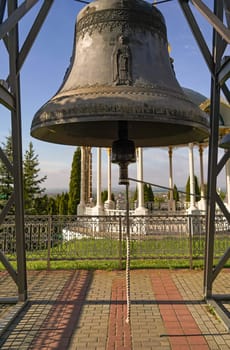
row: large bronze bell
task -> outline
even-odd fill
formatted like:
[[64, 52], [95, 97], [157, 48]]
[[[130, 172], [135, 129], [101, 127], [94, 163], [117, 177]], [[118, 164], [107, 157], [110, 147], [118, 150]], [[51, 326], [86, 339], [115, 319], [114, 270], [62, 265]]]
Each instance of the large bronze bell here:
[[46, 103], [35, 115], [32, 123], [31, 132], [32, 136], [42, 140], [60, 144], [107, 147], [111, 147], [114, 141], [119, 138], [119, 125], [125, 122], [125, 132], [129, 140], [135, 143], [135, 147], [165, 146], [200, 141], [207, 137], [209, 130], [208, 117], [186, 97], [176, 79], [168, 52], [168, 46], [166, 28], [164, 18], [157, 8], [142, 0], [96, 0], [83, 8], [77, 18], [74, 47], [70, 66], [65, 75], [64, 80], [57, 94]]

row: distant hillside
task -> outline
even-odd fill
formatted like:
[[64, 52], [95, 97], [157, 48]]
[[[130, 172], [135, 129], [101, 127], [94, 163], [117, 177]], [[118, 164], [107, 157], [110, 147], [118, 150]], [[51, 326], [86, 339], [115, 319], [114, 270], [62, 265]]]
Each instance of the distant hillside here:
[[64, 193], [69, 191], [68, 190], [67, 188], [52, 188], [50, 189], [46, 189], [45, 194], [47, 194], [49, 196], [60, 194], [64, 192]]

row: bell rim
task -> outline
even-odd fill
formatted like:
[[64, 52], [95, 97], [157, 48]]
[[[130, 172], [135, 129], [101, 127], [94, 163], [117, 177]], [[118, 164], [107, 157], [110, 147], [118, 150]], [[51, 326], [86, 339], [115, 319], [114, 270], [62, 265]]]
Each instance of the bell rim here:
[[[82, 122], [76, 121], [72, 123], [60, 123], [56, 124], [50, 123], [40, 125], [39, 128], [34, 127], [31, 131], [31, 136], [37, 139], [48, 142], [58, 144], [63, 144], [73, 146], [109, 147], [110, 147], [118, 137], [114, 135], [110, 138], [108, 130], [111, 129], [116, 129], [113, 123], [117, 123], [117, 120], [112, 120], [104, 122], [100, 118], [100, 121], [86, 122]], [[134, 141], [136, 147], [160, 147], [185, 145], [191, 143], [202, 143], [209, 139], [209, 130], [202, 125], [192, 124], [170, 124], [167, 122], [161, 122], [135, 121], [131, 121], [128, 121], [130, 129], [138, 131], [138, 137], [131, 132], [129, 138], [129, 139]], [[177, 132], [162, 137], [162, 131], [159, 139], [159, 130], [165, 129], [164, 128], [173, 130], [174, 128]], [[140, 134], [140, 127], [145, 129], [150, 133], [152, 132], [151, 138], [146, 138], [143, 132]], [[82, 130], [88, 131], [89, 129], [94, 130], [93, 134], [88, 132], [87, 136], [83, 136]], [[79, 131], [77, 137], [75, 134], [78, 129]], [[106, 130], [104, 134], [102, 130]]]
[[[96, 87], [85, 88], [59, 93], [50, 100], [38, 110], [33, 119], [31, 129], [32, 131], [38, 125], [47, 124], [60, 121], [64, 124], [68, 122], [91, 122], [101, 118], [115, 121], [122, 120], [137, 120], [152, 122], [172, 123], [175, 124], [203, 125], [203, 127], [209, 128], [209, 116], [191, 101], [183, 92], [173, 91], [168, 90], [157, 87], [143, 88], [130, 86], [118, 87]], [[177, 110], [173, 105], [177, 104]], [[178, 104], [181, 105], [179, 110]]]

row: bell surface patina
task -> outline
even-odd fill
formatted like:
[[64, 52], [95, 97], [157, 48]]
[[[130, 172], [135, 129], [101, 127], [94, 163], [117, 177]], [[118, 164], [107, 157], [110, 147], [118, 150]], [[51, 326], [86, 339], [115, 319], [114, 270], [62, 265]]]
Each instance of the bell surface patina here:
[[72, 58], [59, 91], [35, 114], [31, 128], [31, 134], [36, 138], [46, 141], [60, 144], [102, 147], [111, 147], [113, 143], [119, 136], [119, 126], [120, 122], [126, 122], [128, 139], [133, 141], [136, 147], [167, 146], [202, 141], [209, 136], [209, 119], [184, 93], [176, 79], [168, 51], [167, 33], [164, 18], [158, 9], [151, 4], [140, 0], [97, 0], [84, 7], [77, 16], [74, 45]]

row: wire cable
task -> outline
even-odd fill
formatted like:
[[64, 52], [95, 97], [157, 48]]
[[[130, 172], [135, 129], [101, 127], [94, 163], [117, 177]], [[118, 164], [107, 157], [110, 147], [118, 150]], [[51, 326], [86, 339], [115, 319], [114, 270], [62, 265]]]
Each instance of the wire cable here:
[[[156, 184], [146, 181], [139, 180], [134, 178], [130, 178], [130, 177], [125, 180], [130, 181], [146, 184], [147, 184], [151, 186], [161, 188], [167, 190], [172, 191], [175, 189], [168, 187]], [[186, 191], [178, 190], [177, 188], [177, 192], [190, 195], [192, 196], [196, 196], [197, 197], [198, 195], [193, 193], [187, 193]], [[203, 196], [199, 195], [200, 198], [202, 198], [207, 199], [208, 197], [207, 196]]]

